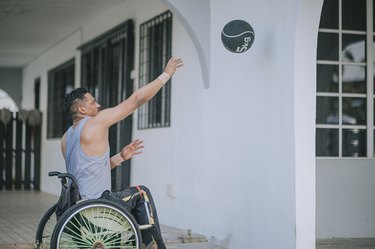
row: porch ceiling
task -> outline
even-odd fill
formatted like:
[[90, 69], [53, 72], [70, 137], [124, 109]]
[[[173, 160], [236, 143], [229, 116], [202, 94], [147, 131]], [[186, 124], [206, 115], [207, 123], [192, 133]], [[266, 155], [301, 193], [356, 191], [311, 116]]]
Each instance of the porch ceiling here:
[[109, 8], [127, 0], [0, 0], [0, 67], [22, 67], [79, 28], [83, 24], [91, 19], [96, 15], [107, 10]]

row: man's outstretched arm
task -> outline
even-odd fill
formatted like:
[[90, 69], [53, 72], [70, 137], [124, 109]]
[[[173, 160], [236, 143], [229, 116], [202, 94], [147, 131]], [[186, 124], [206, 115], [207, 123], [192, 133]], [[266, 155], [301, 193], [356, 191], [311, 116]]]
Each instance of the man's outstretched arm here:
[[164, 85], [174, 74], [179, 67], [184, 66], [181, 58], [172, 58], [168, 62], [165, 68], [163, 73], [157, 78], [143, 87], [137, 90], [127, 99], [122, 102], [118, 105], [112, 108], [109, 108], [99, 112], [95, 118], [101, 124], [109, 127], [114, 124], [120, 121], [135, 111], [137, 108], [145, 103], [155, 96], [156, 94]]

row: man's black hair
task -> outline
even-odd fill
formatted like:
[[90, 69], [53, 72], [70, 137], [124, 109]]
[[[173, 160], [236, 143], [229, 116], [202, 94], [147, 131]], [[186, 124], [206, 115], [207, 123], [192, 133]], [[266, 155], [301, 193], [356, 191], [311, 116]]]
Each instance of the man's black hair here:
[[66, 95], [64, 99], [64, 111], [69, 114], [71, 115], [75, 114], [75, 110], [72, 110], [72, 106], [78, 99], [83, 100], [86, 93], [88, 93], [88, 91], [86, 88], [80, 87], [81, 88], [77, 88]]

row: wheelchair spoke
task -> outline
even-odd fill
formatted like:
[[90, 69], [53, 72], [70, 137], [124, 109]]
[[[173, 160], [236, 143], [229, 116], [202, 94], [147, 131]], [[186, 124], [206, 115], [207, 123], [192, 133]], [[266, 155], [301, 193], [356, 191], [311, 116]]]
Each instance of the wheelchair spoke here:
[[[87, 209], [85, 209], [85, 211], [84, 209], [82, 213], [81, 211], [79, 214], [81, 218], [82, 221], [83, 219], [83, 222], [82, 227], [86, 228], [88, 230], [88, 234], [95, 234], [94, 228], [93, 226], [95, 225], [91, 224], [91, 222], [86, 218], [89, 217], [89, 214]], [[83, 215], [83, 213], [84, 211], [85, 215]], [[89, 209], [93, 210], [92, 208]]]
[[[65, 242], [63, 244], [65, 247], [65, 243], [70, 244], [68, 243], [72, 243], [75, 245], [89, 245], [92, 243], [88, 240], [84, 240], [84, 238], [80, 235], [68, 228], [66, 229], [70, 230], [67, 232], [63, 232], [61, 239], [61, 242]], [[65, 231], [65, 229], [63, 230]], [[75, 234], [72, 234], [73, 233]], [[60, 246], [61, 248], [61, 245]]]
[[[99, 237], [98, 232], [96, 229], [99, 227], [96, 225], [95, 225], [90, 222], [90, 224], [92, 224], [92, 232], [94, 239], [94, 241], [98, 241]], [[91, 217], [96, 217], [96, 214], [94, 213], [95, 209], [93, 208], [90, 209], [91, 213]], [[98, 207], [97, 211], [97, 213], [99, 209]]]
[[[85, 238], [82, 234], [82, 229], [83, 231], [87, 224], [84, 219], [83, 218], [79, 219], [75, 216], [67, 223], [62, 235], [61, 241], [63, 244], [64, 248], [75, 248], [77, 245], [82, 246], [88, 246], [92, 244], [91, 241], [83, 239]], [[85, 222], [82, 222], [85, 224], [82, 224], [81, 220]], [[72, 247], [68, 244], [71, 244]], [[60, 247], [61, 249], [61, 244]]]

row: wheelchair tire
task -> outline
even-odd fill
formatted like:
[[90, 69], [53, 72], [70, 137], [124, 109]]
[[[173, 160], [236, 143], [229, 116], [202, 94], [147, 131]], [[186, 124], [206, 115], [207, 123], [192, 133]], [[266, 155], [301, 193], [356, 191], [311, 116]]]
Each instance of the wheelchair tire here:
[[59, 219], [54, 229], [51, 240], [51, 248], [57, 248], [61, 249], [68, 248], [88, 248], [97, 248], [95, 249], [114, 248], [140, 249], [142, 244], [141, 234], [138, 225], [132, 215], [123, 207], [116, 203], [106, 200], [101, 199], [83, 201], [69, 208]]
[[41, 219], [38, 225], [38, 227], [36, 233], [35, 248], [38, 249], [49, 249], [50, 247], [50, 243], [52, 235], [53, 230], [56, 224], [56, 220], [55, 213], [57, 205], [57, 203], [50, 207]]

